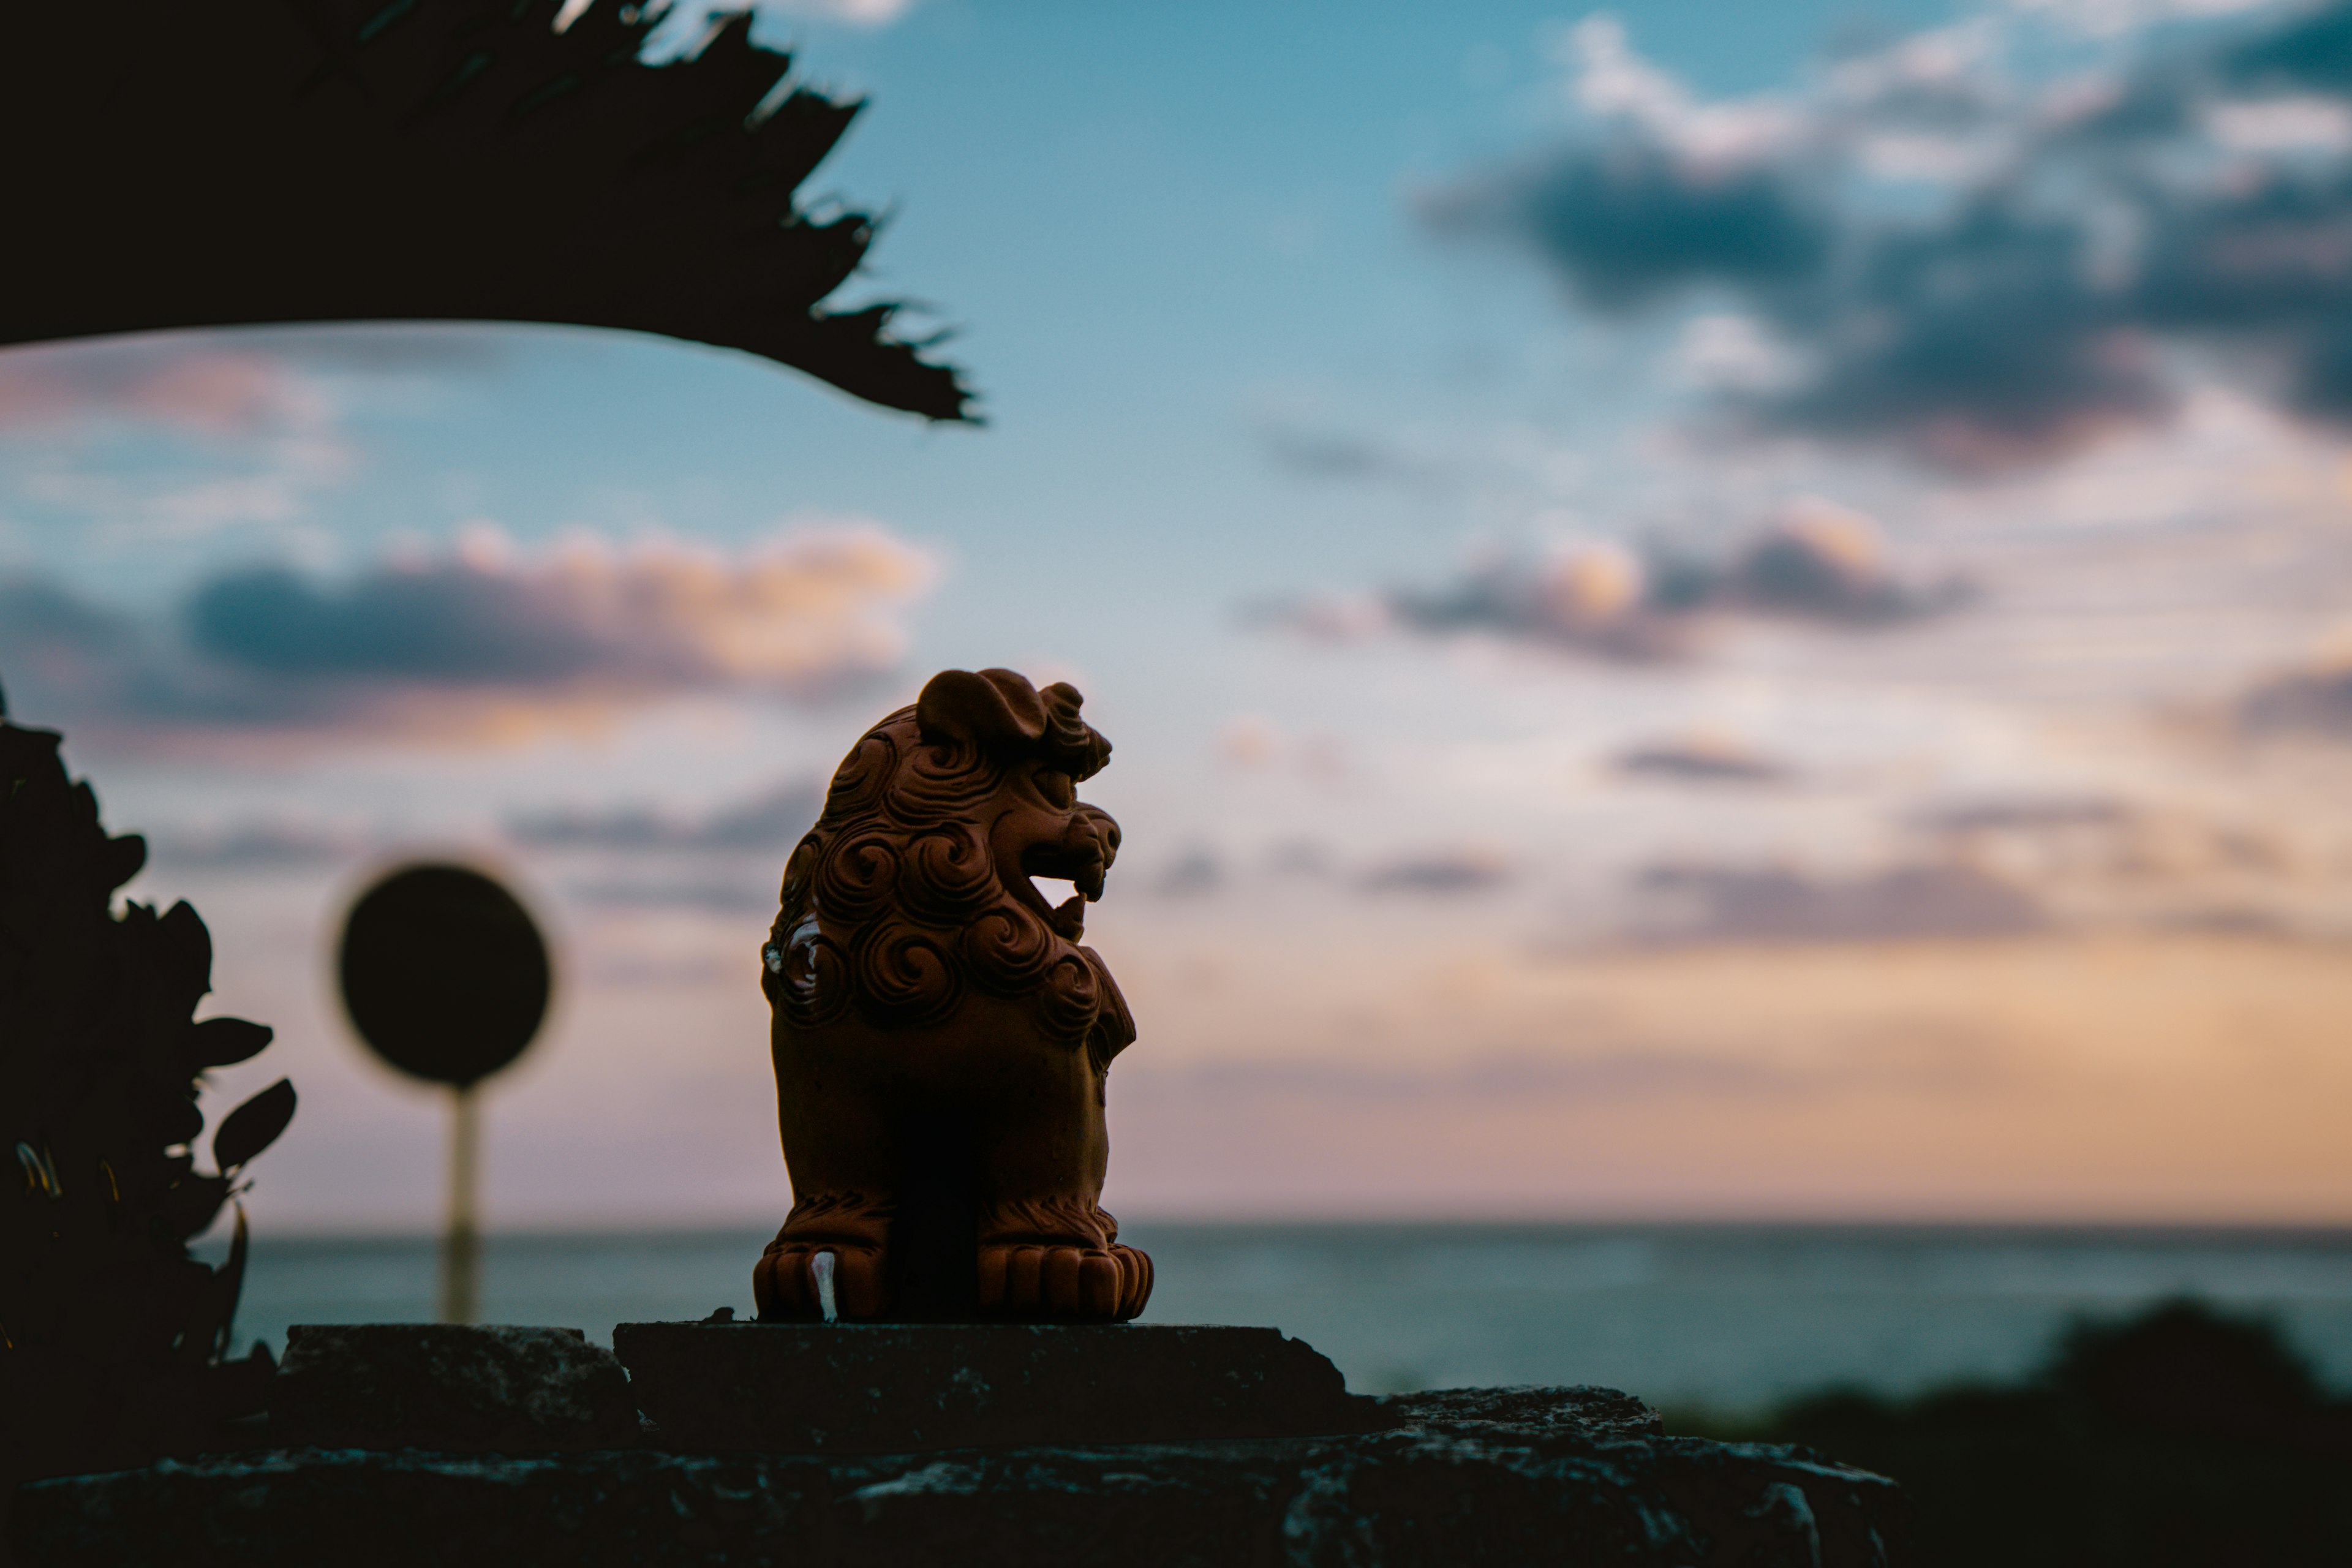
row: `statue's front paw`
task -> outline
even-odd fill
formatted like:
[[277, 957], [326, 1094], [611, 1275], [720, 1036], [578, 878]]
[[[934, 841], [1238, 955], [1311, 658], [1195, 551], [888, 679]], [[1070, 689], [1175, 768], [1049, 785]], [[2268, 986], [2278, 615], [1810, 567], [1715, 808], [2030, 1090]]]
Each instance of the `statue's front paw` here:
[[[889, 1304], [883, 1248], [865, 1241], [780, 1237], [770, 1245], [754, 1272], [754, 1296], [761, 1321], [822, 1319], [828, 1316], [824, 1298], [829, 1284], [834, 1316], [849, 1320], [871, 1320], [882, 1316]], [[830, 1266], [818, 1263], [820, 1254], [831, 1258]]]
[[984, 1244], [979, 1253], [979, 1304], [983, 1312], [1011, 1316], [1034, 1316], [1123, 1321], [1139, 1314], [1148, 1300], [1153, 1277], [1148, 1255], [1117, 1243], [1105, 1247], [1041, 1242], [1010, 1241]]

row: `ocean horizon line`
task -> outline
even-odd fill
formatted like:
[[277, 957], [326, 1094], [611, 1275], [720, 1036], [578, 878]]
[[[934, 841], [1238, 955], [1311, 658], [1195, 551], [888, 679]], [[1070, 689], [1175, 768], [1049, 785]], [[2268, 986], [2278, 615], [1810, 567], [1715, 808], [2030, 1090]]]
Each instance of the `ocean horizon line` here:
[[[2114, 1241], [2199, 1243], [2221, 1241], [2352, 1246], [2352, 1223], [2198, 1220], [1794, 1216], [1593, 1216], [1290, 1215], [1142, 1215], [1122, 1219], [1122, 1231], [1276, 1235], [1286, 1232], [1410, 1234], [1425, 1237], [1469, 1231], [1485, 1237], [1651, 1234], [1664, 1233], [1691, 1237], [1770, 1236], [1887, 1240], [1943, 1238], [1975, 1241], [2019, 1240], [2056, 1244]], [[765, 1236], [782, 1222], [782, 1212], [770, 1220], [735, 1219], [558, 1221], [487, 1226], [480, 1233], [486, 1243], [698, 1240]], [[256, 1221], [252, 1245], [435, 1243], [440, 1232], [411, 1223], [279, 1226]]]

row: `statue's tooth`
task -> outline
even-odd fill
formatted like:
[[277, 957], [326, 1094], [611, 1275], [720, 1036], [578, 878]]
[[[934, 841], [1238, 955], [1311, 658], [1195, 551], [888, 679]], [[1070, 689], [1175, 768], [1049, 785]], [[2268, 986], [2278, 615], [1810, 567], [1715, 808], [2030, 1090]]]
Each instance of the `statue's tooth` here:
[[835, 1280], [836, 1263], [835, 1254], [829, 1250], [822, 1250], [814, 1254], [810, 1262], [810, 1269], [816, 1290], [823, 1321], [829, 1324], [839, 1321]]

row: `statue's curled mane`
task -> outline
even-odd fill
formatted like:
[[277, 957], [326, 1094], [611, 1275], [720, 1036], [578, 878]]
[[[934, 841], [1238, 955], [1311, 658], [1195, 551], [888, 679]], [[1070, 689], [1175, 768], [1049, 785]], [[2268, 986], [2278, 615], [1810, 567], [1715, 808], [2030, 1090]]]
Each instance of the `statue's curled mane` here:
[[[1133, 1036], [1096, 956], [1056, 928], [1062, 916], [1008, 887], [991, 837], [1000, 817], [1022, 805], [1009, 795], [1025, 762], [1076, 783], [1101, 769], [1109, 745], [1077, 716], [1078, 693], [1063, 684], [1036, 692], [1022, 680], [1016, 696], [1031, 708], [1026, 723], [943, 727], [913, 705], [891, 713], [858, 741], [832, 779], [822, 815], [787, 861], [779, 913], [763, 951], [763, 989], [788, 1022], [804, 1029], [832, 1022], [852, 1009], [878, 1027], [908, 1027], [945, 1022], [973, 991], [1010, 999], [1032, 998], [1045, 1037], [1075, 1047], [1103, 1025], [1125, 1032], [1112, 1051]], [[1109, 820], [1074, 801], [1051, 803], [1076, 819]]]

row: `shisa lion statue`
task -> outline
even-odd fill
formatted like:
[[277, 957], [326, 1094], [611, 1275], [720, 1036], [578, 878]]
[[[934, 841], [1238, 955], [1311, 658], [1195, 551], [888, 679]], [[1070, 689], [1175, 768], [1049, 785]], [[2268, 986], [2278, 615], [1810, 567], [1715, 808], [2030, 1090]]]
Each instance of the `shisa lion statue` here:
[[[1064, 682], [1042, 689], [1011, 670], [944, 671], [860, 739], [835, 772], [819, 821], [791, 855], [763, 962], [782, 1145], [796, 1202], [755, 1270], [755, 1296], [762, 1319], [894, 1317], [894, 1230], [919, 1166], [938, 1142], [961, 1149], [971, 1229], [951, 1228], [950, 1247], [975, 1246], [977, 1315], [1028, 1320], [1126, 1321], [1142, 1311], [1153, 1281], [1149, 1257], [1117, 1241], [1117, 1223], [1098, 1204], [1108, 1158], [1104, 1090], [1110, 1060], [1136, 1037], [1126, 1004], [1100, 957], [1081, 942], [1085, 902], [1098, 899], [1120, 838], [1114, 820], [1076, 798], [1076, 786], [1105, 766], [1111, 745], [1079, 717], [1081, 694]], [[1066, 879], [1076, 890], [1057, 908], [1048, 906], [1030, 878]]]

